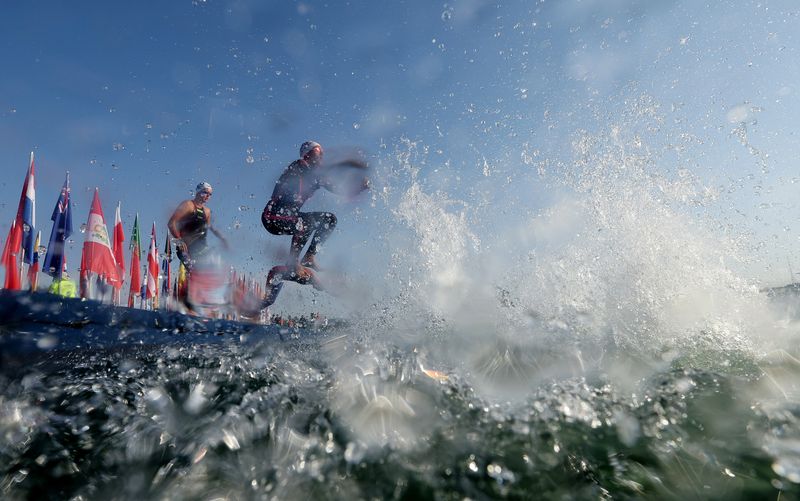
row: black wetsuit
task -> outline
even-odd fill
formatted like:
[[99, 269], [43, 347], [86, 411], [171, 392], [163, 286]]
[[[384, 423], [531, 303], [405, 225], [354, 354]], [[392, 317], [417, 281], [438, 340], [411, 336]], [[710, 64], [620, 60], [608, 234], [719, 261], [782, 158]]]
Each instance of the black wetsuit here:
[[195, 206], [195, 210], [177, 222], [177, 227], [183, 240], [187, 247], [189, 254], [188, 256], [183, 252], [181, 247], [176, 248], [176, 255], [187, 269], [191, 269], [191, 263], [201, 257], [208, 247], [207, 239], [208, 221], [204, 207], [198, 206], [192, 201]]
[[329, 212], [299, 212], [302, 205], [321, 187], [329, 188], [326, 180], [318, 174], [317, 169], [301, 159], [291, 163], [277, 181], [273, 193], [262, 214], [262, 224], [269, 233], [277, 235], [293, 235], [291, 247], [293, 255], [297, 256], [313, 234], [313, 238], [307, 253], [313, 256], [317, 251], [317, 245], [325, 241], [337, 224], [336, 216]]

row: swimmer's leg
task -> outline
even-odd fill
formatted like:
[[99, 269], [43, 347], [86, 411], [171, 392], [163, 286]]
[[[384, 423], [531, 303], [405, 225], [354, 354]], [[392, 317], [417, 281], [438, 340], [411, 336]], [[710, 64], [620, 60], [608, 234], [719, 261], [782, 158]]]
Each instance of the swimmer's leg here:
[[335, 228], [337, 223], [337, 218], [333, 213], [327, 212], [314, 212], [310, 213], [301, 213], [300, 217], [303, 221], [308, 233], [314, 232], [309, 247], [302, 261], [302, 265], [316, 269], [317, 266], [315, 258], [317, 251], [317, 247], [325, 242]]

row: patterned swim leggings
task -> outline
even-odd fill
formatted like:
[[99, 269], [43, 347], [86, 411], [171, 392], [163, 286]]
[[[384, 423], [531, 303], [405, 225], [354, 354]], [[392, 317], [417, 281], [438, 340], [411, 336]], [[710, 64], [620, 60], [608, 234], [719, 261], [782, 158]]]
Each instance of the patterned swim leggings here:
[[317, 251], [317, 246], [323, 243], [334, 229], [337, 223], [337, 218], [333, 213], [327, 212], [294, 212], [270, 211], [269, 204], [262, 214], [262, 224], [269, 233], [276, 235], [292, 235], [291, 251], [293, 256], [297, 257], [310, 238], [312, 238], [308, 251], [309, 255], [315, 255]]

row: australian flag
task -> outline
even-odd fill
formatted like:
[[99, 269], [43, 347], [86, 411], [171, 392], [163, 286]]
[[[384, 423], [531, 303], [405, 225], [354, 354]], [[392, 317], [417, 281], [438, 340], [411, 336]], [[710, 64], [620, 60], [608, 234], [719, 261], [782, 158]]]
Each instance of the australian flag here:
[[51, 233], [46, 255], [43, 265], [43, 271], [54, 277], [60, 278], [63, 273], [66, 261], [65, 250], [65, 243], [72, 233], [72, 223], [69, 178], [69, 172], [67, 176], [51, 218], [53, 222], [53, 228]]

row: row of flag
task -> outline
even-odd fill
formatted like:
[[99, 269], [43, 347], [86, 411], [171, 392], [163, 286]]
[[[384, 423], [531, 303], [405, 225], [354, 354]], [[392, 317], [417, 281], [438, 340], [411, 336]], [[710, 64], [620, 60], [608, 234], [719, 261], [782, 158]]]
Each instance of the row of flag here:
[[[126, 239], [121, 218], [121, 204], [117, 203], [112, 234], [108, 231], [98, 191], [96, 187], [86, 225], [80, 265], [80, 295], [85, 298], [98, 297], [96, 291], [89, 290], [92, 286], [112, 289], [112, 302], [120, 306], [123, 283], [127, 278], [129, 285], [127, 306], [134, 307], [137, 297], [142, 307], [158, 308], [160, 297], [170, 298], [186, 297], [186, 268], [180, 263], [177, 277], [172, 276], [171, 263], [173, 259], [171, 240], [168, 233], [159, 265], [159, 254], [156, 243], [156, 226], [153, 222], [146, 262], [143, 266], [140, 227], [138, 213], [135, 217], [131, 233], [130, 250], [130, 271], [126, 270], [124, 243]], [[4, 289], [21, 290], [25, 276], [31, 290], [37, 290], [39, 273], [44, 273], [56, 280], [62, 280], [67, 269], [65, 246], [73, 232], [70, 181], [68, 172], [50, 219], [53, 224], [48, 245], [40, 268], [41, 234], [36, 225], [36, 208], [34, 156], [31, 152], [30, 162], [23, 186], [17, 212], [4, 246], [0, 264], [6, 268]], [[251, 276], [246, 276], [231, 269], [229, 280], [230, 303], [235, 303], [247, 295], [263, 296], [264, 292], [260, 283]]]
[[[109, 235], [97, 188], [96, 187], [87, 222], [80, 266], [81, 297], [87, 297], [92, 279], [113, 287], [115, 302], [119, 304], [120, 293], [126, 276], [124, 253], [125, 236], [121, 219], [120, 204], [117, 205], [112, 237]], [[34, 154], [31, 153], [30, 162], [23, 186], [17, 212], [6, 239], [0, 263], [6, 270], [4, 289], [21, 290], [23, 278], [26, 274], [32, 291], [37, 288], [40, 265], [41, 232], [37, 230], [36, 219], [35, 175]], [[159, 292], [158, 283], [160, 270], [164, 272], [163, 292], [169, 295], [171, 280], [170, 263], [172, 259], [171, 243], [168, 237], [165, 247], [164, 260], [159, 267], [155, 222], [152, 227], [145, 281], [141, 275], [141, 238], [137, 213], [133, 227], [130, 245], [131, 254], [130, 283], [128, 305], [133, 306], [134, 298], [140, 295], [141, 299], [158, 301]], [[51, 217], [53, 224], [41, 271], [60, 281], [67, 267], [65, 247], [67, 241], [73, 232], [69, 177], [68, 172]], [[27, 264], [27, 274], [22, 273]]]

